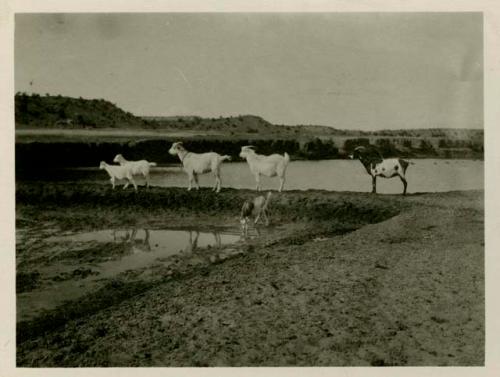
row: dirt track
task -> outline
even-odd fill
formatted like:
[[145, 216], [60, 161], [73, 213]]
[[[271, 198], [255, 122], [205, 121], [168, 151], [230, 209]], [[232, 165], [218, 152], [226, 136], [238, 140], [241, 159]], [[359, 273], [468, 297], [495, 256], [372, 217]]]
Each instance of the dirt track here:
[[[406, 196], [374, 196], [362, 194], [313, 192], [284, 194], [277, 203], [274, 221], [283, 225], [285, 234], [277, 240], [257, 243], [245, 249], [245, 253], [191, 273], [149, 286], [134, 296], [49, 330], [43, 335], [30, 337], [18, 344], [17, 366], [245, 366], [464, 365], [484, 365], [484, 205], [482, 192], [427, 194]], [[43, 210], [31, 204], [18, 206], [18, 217], [43, 221], [58, 212], [50, 202]], [[147, 205], [141, 215], [141, 222], [157, 224], [175, 219], [169, 209], [148, 213]], [[200, 224], [214, 222], [213, 212], [195, 215], [186, 210], [183, 222], [196, 221]], [[358, 230], [338, 235], [328, 224], [328, 211], [337, 216], [336, 226]], [[234, 224], [233, 208], [220, 208], [220, 224]], [[29, 202], [28, 188], [21, 188], [23, 201]], [[297, 203], [304, 206], [303, 217], [295, 213]], [[356, 216], [370, 216], [379, 223], [366, 219], [356, 223]], [[106, 211], [123, 211], [117, 202]], [[335, 210], [326, 208], [328, 203], [339, 203]], [[81, 219], [92, 214], [80, 208]], [[59, 213], [60, 220], [68, 215]], [[125, 216], [121, 221], [133, 221]], [[173, 195], [171, 189], [164, 195]], [[234, 195], [234, 191], [221, 195]]]

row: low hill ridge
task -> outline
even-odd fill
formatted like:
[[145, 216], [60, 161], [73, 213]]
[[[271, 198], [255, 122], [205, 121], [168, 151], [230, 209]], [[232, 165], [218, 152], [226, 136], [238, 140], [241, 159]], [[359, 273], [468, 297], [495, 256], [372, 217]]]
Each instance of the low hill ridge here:
[[16, 127], [21, 128], [44, 129], [103, 129], [107, 128], [126, 129], [143, 129], [173, 131], [222, 132], [228, 135], [254, 134], [259, 135], [296, 137], [300, 136], [329, 137], [335, 136], [342, 137], [366, 137], [375, 136], [379, 137], [422, 138], [440, 138], [482, 141], [484, 133], [482, 129], [468, 129], [438, 128], [385, 130], [373, 131], [347, 130], [321, 125], [284, 125], [272, 124], [259, 116], [247, 114], [243, 115], [224, 117], [205, 118], [194, 115], [186, 116], [137, 116], [129, 112], [124, 111], [114, 104], [103, 99], [89, 99], [47, 95], [17, 93], [15, 97], [15, 115]]

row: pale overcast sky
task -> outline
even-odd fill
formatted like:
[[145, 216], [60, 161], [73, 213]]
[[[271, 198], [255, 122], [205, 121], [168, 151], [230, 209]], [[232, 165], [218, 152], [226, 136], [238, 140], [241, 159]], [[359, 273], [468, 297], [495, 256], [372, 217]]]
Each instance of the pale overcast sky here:
[[319, 124], [350, 129], [441, 127], [481, 128], [483, 124], [483, 68], [482, 15], [478, 13], [416, 13], [233, 14], [16, 14], [15, 45], [15, 91], [57, 94], [88, 98], [104, 98], [137, 115], [195, 115], [213, 117], [243, 114], [255, 114], [277, 124]]

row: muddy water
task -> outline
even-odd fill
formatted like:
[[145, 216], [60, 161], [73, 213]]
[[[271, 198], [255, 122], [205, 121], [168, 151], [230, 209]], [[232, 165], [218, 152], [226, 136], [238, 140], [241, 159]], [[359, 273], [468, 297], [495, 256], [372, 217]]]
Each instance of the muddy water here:
[[206, 258], [210, 261], [217, 259], [221, 254], [235, 254], [235, 249], [225, 250], [226, 246], [240, 242], [241, 237], [238, 231], [230, 232], [185, 230], [109, 229], [80, 233], [57, 234], [55, 229], [34, 233], [33, 229], [19, 228], [17, 232], [18, 262], [18, 278], [25, 271], [36, 280], [33, 285], [17, 295], [17, 321], [31, 319], [37, 316], [44, 310], [52, 310], [65, 301], [76, 300], [83, 295], [101, 287], [109, 280], [117, 278], [150, 279], [154, 267], [171, 265], [174, 258], [180, 258], [188, 262], [193, 258]]

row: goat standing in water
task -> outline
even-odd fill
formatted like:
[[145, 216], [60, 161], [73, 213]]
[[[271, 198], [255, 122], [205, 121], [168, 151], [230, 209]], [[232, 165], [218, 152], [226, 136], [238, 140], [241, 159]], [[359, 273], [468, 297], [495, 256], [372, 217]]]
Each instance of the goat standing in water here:
[[372, 178], [372, 193], [376, 193], [376, 177], [389, 178], [399, 176], [404, 186], [403, 195], [406, 195], [407, 185], [405, 174], [410, 162], [399, 158], [394, 158], [384, 159], [376, 149], [370, 150], [363, 146], [360, 146], [355, 148], [353, 152], [349, 157], [352, 159], [359, 159], [365, 168], [367, 172]]
[[242, 207], [240, 219], [243, 234], [247, 236], [248, 230], [248, 224], [250, 220], [250, 216], [255, 216], [254, 224], [257, 224], [262, 217], [265, 221], [265, 225], [268, 226], [269, 224], [269, 219], [267, 215], [267, 210], [272, 193], [268, 192], [266, 196], [260, 196], [256, 197], [253, 201], [245, 201]]

